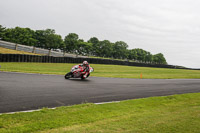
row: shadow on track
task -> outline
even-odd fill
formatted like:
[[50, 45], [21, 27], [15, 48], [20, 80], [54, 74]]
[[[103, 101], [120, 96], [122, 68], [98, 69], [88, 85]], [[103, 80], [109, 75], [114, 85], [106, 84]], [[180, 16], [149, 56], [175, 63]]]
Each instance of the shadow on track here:
[[70, 78], [72, 79], [65, 79], [67, 80], [75, 82], [91, 82], [91, 80], [85, 79], [84, 80], [75, 78]]

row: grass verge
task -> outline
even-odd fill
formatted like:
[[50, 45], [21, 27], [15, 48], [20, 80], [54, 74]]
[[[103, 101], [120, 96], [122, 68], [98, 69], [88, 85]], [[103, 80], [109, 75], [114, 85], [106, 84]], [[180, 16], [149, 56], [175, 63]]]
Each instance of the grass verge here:
[[0, 48], [0, 54], [21, 54], [34, 55], [39, 55], [41, 54], [36, 54], [28, 52], [23, 51], [19, 51], [5, 48], [1, 47]]
[[103, 132], [107, 133], [114, 132], [153, 132], [151, 133], [160, 132], [164, 132], [168, 133], [175, 132], [191, 132], [196, 133], [200, 131], [200, 93], [192, 93], [190, 94], [186, 94], [169, 96], [159, 97], [155, 97], [139, 99], [122, 101], [118, 103], [113, 103], [98, 105], [92, 104], [90, 103], [72, 106], [64, 107], [59, 107], [54, 110], [45, 108], [40, 111], [34, 112], [25, 113], [7, 114], [0, 115], [0, 132], [4, 133], [9, 132], [60, 132], [58, 133], [67, 132]]
[[[195, 79], [200, 78], [200, 70], [194, 70], [174, 69], [160, 68], [140, 67], [129, 66], [115, 65], [108, 65], [92, 64], [90, 65], [94, 68], [94, 72], [90, 74], [92, 75], [91, 76], [103, 77], [124, 78], [140, 78], [141, 73], [142, 74], [142, 78], [151, 79]], [[10, 63], [1, 62], [0, 65], [1, 66], [0, 71], [18, 72], [33, 73], [50, 74], [54, 74], [63, 75], [70, 71], [71, 67], [77, 64], [67, 63], [18, 63], [8, 62]]]

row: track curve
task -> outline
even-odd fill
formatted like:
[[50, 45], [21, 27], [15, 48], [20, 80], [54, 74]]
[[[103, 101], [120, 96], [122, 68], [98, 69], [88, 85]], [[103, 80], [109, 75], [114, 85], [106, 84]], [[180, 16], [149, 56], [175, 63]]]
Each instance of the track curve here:
[[175, 94], [189, 93], [200, 92], [200, 79], [130, 79], [112, 78], [90, 77], [86, 80], [72, 79], [68, 80], [64, 79], [64, 76], [56, 75], [52, 75], [30, 74], [20, 73], [0, 72], [0, 113], [13, 112], [20, 111], [37, 109], [45, 107], [53, 107], [64, 106], [83, 103], [86, 102], [94, 102], [92, 103], [115, 101], [131, 99], [148, 97], [157, 96], [163, 96]]

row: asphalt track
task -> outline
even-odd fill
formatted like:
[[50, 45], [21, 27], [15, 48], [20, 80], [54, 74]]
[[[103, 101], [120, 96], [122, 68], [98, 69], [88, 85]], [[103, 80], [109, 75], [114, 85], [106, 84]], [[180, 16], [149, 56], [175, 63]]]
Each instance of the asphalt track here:
[[39, 109], [45, 107], [49, 107], [49, 108], [61, 106], [65, 106], [84, 103], [85, 102], [90, 102], [97, 103], [101, 102], [118, 101], [122, 100], [140, 98], [156, 96], [162, 96], [176, 94], [189, 93], [200, 92], [200, 79], [130, 79], [110, 78], [90, 77], [87, 80], [73, 79], [68, 80], [64, 79], [64, 76], [56, 75], [51, 75], [29, 74], [18, 73], [0, 72], [0, 113], [12, 112], [30, 110]]

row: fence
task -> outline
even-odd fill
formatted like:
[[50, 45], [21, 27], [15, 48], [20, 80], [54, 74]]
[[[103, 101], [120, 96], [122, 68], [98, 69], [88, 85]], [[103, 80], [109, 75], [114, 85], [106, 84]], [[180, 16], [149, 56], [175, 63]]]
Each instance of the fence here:
[[90, 58], [85, 57], [87, 56], [78, 56], [77, 58], [77, 55], [59, 52], [58, 52], [51, 50], [44, 49], [38, 48], [31, 46], [22, 45], [14, 43], [12, 43], [0, 40], [0, 47], [22, 51], [24, 51], [39, 54], [43, 55], [45, 56], [29, 55], [11, 54], [0, 54], [0, 62], [35, 62], [62, 63], [80, 63], [84, 60], [86, 60], [91, 63], [96, 64], [105, 64], [124, 65], [133, 66], [152, 67], [164, 68], [168, 68], [187, 69], [180, 66], [169, 65], [157, 64], [150, 64], [134, 62], [123, 61], [108, 59]]
[[[12, 43], [0, 40], [0, 47], [11, 49], [21, 51], [29, 52], [37, 54], [52, 56], [59, 57], [64, 57], [62, 56], [71, 57], [75, 57], [78, 55], [66, 53], [65, 54], [62, 52], [58, 52], [51, 50], [44, 49], [31, 46], [22, 45], [20, 44]], [[84, 59], [84, 56], [80, 56], [78, 57], [83, 57]]]
[[150, 67], [167, 68], [172, 68], [183, 69], [183, 68], [176, 66], [171, 65], [155, 64], [149, 64], [133, 62], [123, 61], [107, 59], [90, 58], [86, 58], [76, 57], [78, 58], [72, 57], [63, 57], [45, 56], [30, 55], [14, 54], [0, 54], [0, 62], [32, 62], [49, 63], [80, 63], [86, 60], [90, 63], [95, 64], [105, 64], [122, 65], [133, 66]]

